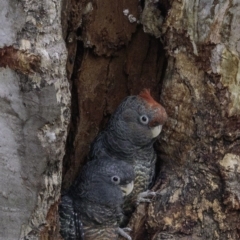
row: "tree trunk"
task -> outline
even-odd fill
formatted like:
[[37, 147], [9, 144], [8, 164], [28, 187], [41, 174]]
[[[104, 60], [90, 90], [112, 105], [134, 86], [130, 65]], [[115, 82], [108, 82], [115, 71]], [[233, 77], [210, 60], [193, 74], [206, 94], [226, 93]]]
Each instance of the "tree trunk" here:
[[59, 1], [17, 1], [0, 1], [1, 12], [0, 17], [1, 26], [0, 41], [0, 123], [1, 134], [0, 143], [0, 217], [1, 221], [0, 234], [0, 239], [4, 240], [29, 239], [42, 239], [46, 232], [52, 232], [57, 224], [57, 207], [61, 189], [62, 169], [62, 161], [65, 151], [65, 143], [70, 116], [70, 92], [65, 70], [66, 58], [66, 50], [62, 35], [60, 20], [61, 10]]
[[[154, 1], [122, 0], [114, 1], [94, 0], [90, 2], [74, 0], [52, 1], [33, 1], [25, 0], [17, 3], [11, 0], [0, 2], [0, 7], [4, 13], [0, 17], [4, 34], [0, 38], [1, 67], [9, 67], [0, 69], [1, 85], [1, 120], [2, 137], [0, 150], [1, 156], [1, 193], [0, 197], [2, 226], [0, 233], [0, 239], [59, 239], [57, 207], [60, 194], [62, 167], [63, 162], [63, 189], [67, 189], [77, 175], [81, 167], [85, 163], [90, 144], [99, 131], [104, 127], [110, 116], [125, 96], [138, 93], [143, 88], [150, 88], [154, 97], [164, 105], [169, 116], [160, 139], [156, 146], [159, 158], [156, 175], [157, 179], [153, 188], [157, 193], [151, 204], [140, 204], [133, 215], [129, 224], [132, 228], [131, 236], [136, 240], [149, 239], [240, 239], [240, 188], [238, 182], [240, 175], [240, 136], [239, 57], [240, 51], [239, 32], [240, 7], [238, 1], [188, 1], [170, 0]], [[64, 160], [65, 142], [69, 120], [69, 106], [71, 100], [71, 116]], [[71, 99], [70, 101], [66, 71], [71, 88]], [[66, 41], [68, 56], [65, 49], [63, 39]]]
[[161, 162], [161, 169], [158, 175], [159, 177], [154, 188], [157, 192], [157, 196], [151, 204], [139, 207], [132, 220], [131, 225], [134, 230], [134, 239], [143, 239], [142, 234], [147, 234], [149, 239], [236, 239], [240, 239], [240, 189], [239, 185], [240, 169], [240, 148], [239, 144], [240, 130], [240, 99], [239, 56], [240, 52], [239, 31], [240, 5], [238, 1], [173, 1], [170, 10], [163, 27], [163, 36], [168, 55], [168, 66], [163, 82], [161, 98], [169, 115], [169, 119], [164, 129], [158, 149]]
[[[68, 4], [69, 13], [64, 12], [64, 16], [69, 16], [68, 20], [69, 24], [64, 23], [68, 49], [69, 50], [68, 61], [68, 74], [72, 82], [72, 118], [70, 132], [68, 137], [67, 150], [64, 161], [63, 188], [69, 187], [84, 162], [89, 151], [89, 146], [101, 128], [103, 128], [109, 117], [115, 110], [123, 98], [131, 94], [138, 94], [144, 87], [152, 89], [152, 94], [157, 98], [159, 98], [161, 76], [163, 67], [165, 67], [165, 57], [163, 47], [159, 40], [144, 33], [141, 26], [137, 24], [139, 17], [138, 8], [139, 0], [129, 1], [120, 0], [117, 5], [115, 1], [109, 1], [101, 0], [88, 3], [76, 0], [72, 0]], [[134, 22], [130, 22], [129, 15], [137, 20]], [[128, 16], [124, 15], [123, 10], [129, 11]]]

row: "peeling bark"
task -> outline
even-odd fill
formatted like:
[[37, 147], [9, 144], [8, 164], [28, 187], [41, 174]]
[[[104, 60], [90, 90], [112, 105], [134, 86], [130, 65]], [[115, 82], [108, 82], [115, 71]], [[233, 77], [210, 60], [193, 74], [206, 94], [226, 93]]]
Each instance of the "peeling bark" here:
[[[164, 59], [160, 41], [144, 33], [141, 26], [134, 28], [129, 27], [122, 44], [116, 38], [116, 34], [111, 27], [118, 25], [105, 19], [111, 19], [115, 6], [100, 4], [99, 0], [92, 4], [93, 8], [83, 17], [80, 34], [80, 38], [83, 42], [78, 49], [82, 56], [78, 62], [80, 71], [72, 79], [77, 91], [78, 100], [76, 105], [78, 109], [78, 115], [75, 119], [75, 133], [70, 136], [73, 143], [71, 153], [65, 160], [71, 163], [65, 174], [64, 183], [66, 188], [75, 177], [89, 150], [89, 145], [97, 133], [105, 124], [111, 114], [125, 95], [137, 93], [142, 87], [148, 87], [154, 90], [155, 98], [161, 92], [161, 100], [165, 106], [170, 117], [157, 147], [160, 163], [160, 169], [157, 173], [158, 178], [153, 189], [157, 191], [157, 195], [151, 204], [140, 204], [133, 215], [129, 225], [134, 230], [131, 234], [134, 239], [209, 239], [239, 239], [239, 218], [238, 214], [239, 200], [237, 181], [239, 173], [238, 169], [239, 143], [239, 86], [238, 75], [239, 63], [238, 32], [236, 27], [238, 16], [238, 4], [231, 1], [222, 3], [215, 1], [174, 1], [168, 2], [162, 1], [160, 5], [155, 2], [145, 1], [143, 12], [137, 16], [143, 25], [143, 30], [162, 39], [168, 54], [168, 63], [163, 82], [161, 82], [162, 67]], [[130, 8], [124, 6], [123, 13], [128, 17]], [[94, 18], [96, 14], [97, 24]], [[125, 17], [120, 16], [120, 20]]]
[[30, 53], [16, 49], [15, 50], [12, 46], [8, 46], [0, 49], [0, 67], [8, 67], [12, 69], [20, 72], [24, 74], [27, 74], [36, 72], [39, 70], [41, 58], [40, 57]]
[[[72, 92], [73, 96], [72, 101], [73, 110], [72, 123], [68, 139], [67, 153], [64, 161], [63, 188], [66, 189], [72, 182], [78, 173], [80, 168], [86, 160], [90, 144], [101, 128], [103, 128], [110, 116], [125, 96], [132, 94], [137, 94], [144, 88], [150, 88], [154, 97], [158, 97], [160, 89], [160, 81], [165, 58], [162, 44], [155, 38], [145, 34], [140, 26], [129, 21], [128, 15], [132, 14], [137, 17], [137, 9], [138, 1], [120, 1], [117, 6], [114, 2], [108, 2], [107, 8], [101, 1], [97, 1], [92, 4], [93, 9], [86, 14], [78, 14], [79, 19], [73, 21], [81, 22], [81, 26], [77, 29], [71, 25], [68, 27], [69, 36], [76, 35], [75, 39], [81, 39], [70, 44], [68, 48], [69, 52], [68, 65], [77, 53], [76, 59], [74, 65], [69, 68], [75, 70], [69, 70], [72, 80]], [[72, 1], [71, 4], [73, 8], [77, 5], [76, 1]], [[127, 9], [130, 11], [127, 16], [122, 12]], [[89, 40], [93, 44], [90, 46], [85, 43]], [[70, 11], [70, 17], [74, 10]], [[74, 34], [72, 29], [76, 29]]]
[[0, 64], [0, 126], [1, 130], [0, 151], [1, 165], [0, 180], [0, 216], [1, 220], [0, 239], [44, 239], [43, 234], [55, 232], [52, 236], [57, 237], [57, 206], [60, 195], [62, 174], [62, 161], [65, 151], [65, 143], [70, 115], [70, 98], [69, 85], [67, 80], [65, 67], [66, 61], [66, 50], [62, 36], [60, 21], [61, 11], [60, 2], [50, 1], [10, 1], [0, 1], [1, 16], [0, 53], [1, 57]]
[[[0, 44], [1, 65], [0, 74], [1, 82], [0, 101], [1, 108], [0, 119], [2, 138], [0, 143], [1, 165], [3, 170], [0, 174], [1, 183], [0, 196], [2, 227], [0, 234], [0, 239], [59, 239], [57, 210], [62, 176], [62, 160], [64, 153], [63, 170], [63, 189], [67, 188], [73, 181], [86, 160], [90, 144], [100, 129], [104, 127], [110, 116], [125, 96], [138, 93], [142, 88], [151, 88], [154, 98], [160, 100], [166, 108], [169, 118], [156, 148], [159, 156], [157, 179], [153, 188], [157, 193], [151, 204], [140, 204], [133, 215], [129, 225], [134, 230], [130, 233], [133, 239], [235, 239], [240, 239], [240, 219], [239, 215], [240, 199], [239, 191], [240, 137], [239, 59], [240, 49], [239, 17], [240, 7], [238, 1], [188, 1], [184, 0], [158, 1], [110, 1], [95, 0], [90, 2], [73, 0], [53, 1], [31, 1], [25, 0], [18, 3], [12, 0], [0, 2], [3, 13], [0, 18], [2, 22]], [[69, 109], [70, 103], [69, 85], [66, 76], [70, 80], [71, 90], [71, 118], [65, 153], [65, 143], [70, 115]]]
[[[143, 239], [138, 233], [144, 228], [150, 239], [239, 239], [240, 235], [239, 200], [239, 188], [237, 183], [239, 178], [239, 108], [239, 58], [237, 21], [240, 7], [238, 1], [226, 1], [222, 3], [218, 1], [173, 1], [172, 5], [163, 27], [164, 37], [169, 57], [167, 71], [164, 79], [161, 98], [167, 110], [170, 119], [165, 127], [158, 149], [162, 162], [156, 187], [157, 191], [157, 196], [149, 206], [145, 206], [145, 213], [140, 205], [129, 224], [134, 228], [133, 239]], [[143, 215], [146, 222], [141, 221]]]

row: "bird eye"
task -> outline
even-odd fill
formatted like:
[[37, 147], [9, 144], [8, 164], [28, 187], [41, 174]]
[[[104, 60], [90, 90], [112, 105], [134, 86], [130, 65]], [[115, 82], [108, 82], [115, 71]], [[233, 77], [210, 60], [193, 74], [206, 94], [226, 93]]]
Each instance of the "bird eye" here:
[[113, 176], [111, 179], [113, 183], [118, 184], [120, 183], [120, 178], [117, 176]]
[[148, 124], [149, 120], [147, 116], [146, 115], [142, 115], [141, 117], [140, 115], [140, 122], [143, 124]]

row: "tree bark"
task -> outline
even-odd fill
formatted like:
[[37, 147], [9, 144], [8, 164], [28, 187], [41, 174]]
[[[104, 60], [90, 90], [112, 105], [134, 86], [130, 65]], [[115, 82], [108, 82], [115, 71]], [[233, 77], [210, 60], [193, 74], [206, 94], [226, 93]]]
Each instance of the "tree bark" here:
[[[139, 0], [129, 1], [118, 1], [118, 5], [113, 1], [94, 1], [90, 3], [71, 0], [69, 8], [69, 12], [64, 14], [69, 16], [69, 25], [66, 24], [66, 38], [68, 42], [68, 72], [72, 82], [72, 118], [70, 132], [68, 138], [67, 153], [64, 160], [63, 189], [68, 188], [84, 163], [89, 150], [89, 146], [101, 128], [103, 128], [109, 117], [115, 110], [123, 98], [131, 94], [138, 94], [144, 87], [152, 89], [152, 94], [159, 99], [160, 84], [165, 58], [163, 47], [159, 40], [144, 33], [141, 26], [136, 23], [139, 18], [138, 8]], [[136, 18], [135, 22], [129, 21], [129, 15]], [[129, 11], [128, 16], [124, 15], [124, 10]], [[77, 16], [74, 9], [80, 9]], [[72, 36], [74, 36], [75, 41], [72, 41]], [[71, 61], [75, 58], [75, 62]]]
[[[0, 99], [1, 149], [0, 198], [2, 226], [0, 230], [0, 239], [60, 239], [58, 232], [58, 216], [57, 212], [61, 183], [64, 190], [72, 183], [86, 159], [90, 144], [99, 131], [104, 127], [110, 116], [125, 96], [138, 93], [143, 88], [150, 88], [154, 97], [164, 105], [169, 116], [160, 138], [156, 145], [158, 160], [155, 184], [153, 188], [157, 193], [151, 204], [139, 204], [128, 225], [134, 230], [130, 233], [133, 239], [195, 239], [240, 239], [240, 188], [238, 182], [240, 175], [240, 127], [240, 91], [239, 56], [240, 52], [239, 31], [240, 6], [237, 0], [221, 1], [151, 0], [112, 1], [94, 0], [90, 2], [74, 0], [52, 1], [32, 1], [26, 0], [18, 2], [10, 0], [0, 2], [2, 28], [4, 35], [0, 35], [0, 72], [1, 84]], [[71, 120], [69, 109], [71, 101]], [[69, 82], [71, 89], [71, 100], [69, 89]]]
[[149, 239], [240, 239], [240, 219], [239, 215], [240, 197], [239, 179], [240, 175], [240, 154], [239, 141], [240, 133], [239, 128], [240, 124], [239, 85], [239, 62], [240, 46], [238, 29], [240, 13], [240, 4], [236, 1], [173, 1], [169, 12], [163, 26], [163, 36], [168, 55], [168, 66], [163, 82], [161, 98], [169, 115], [169, 119], [162, 135], [158, 149], [161, 160], [161, 168], [158, 179], [154, 188], [158, 193], [152, 204], [139, 206], [132, 219], [131, 225], [134, 231], [134, 239], [143, 239], [142, 234], [146, 234]]
[[[70, 92], [65, 70], [66, 58], [66, 50], [61, 31], [61, 3], [57, 1], [10, 1], [0, 1], [1, 12], [0, 17], [1, 24], [0, 43], [0, 53], [1, 57], [0, 64], [0, 127], [1, 131], [0, 146], [0, 217], [1, 221], [0, 234], [0, 239], [6, 240], [25, 239], [44, 239], [45, 232], [51, 232], [57, 225], [57, 207], [61, 189], [62, 169], [62, 160], [64, 155], [68, 124], [70, 119]], [[51, 239], [56, 239], [58, 235], [52, 235]]]

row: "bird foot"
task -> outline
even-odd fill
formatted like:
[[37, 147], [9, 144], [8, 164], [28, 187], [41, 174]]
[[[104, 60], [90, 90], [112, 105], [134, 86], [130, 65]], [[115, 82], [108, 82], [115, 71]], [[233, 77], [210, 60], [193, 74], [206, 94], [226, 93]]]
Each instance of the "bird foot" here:
[[131, 232], [133, 230], [131, 228], [127, 227], [123, 228], [120, 228], [125, 232]]
[[136, 203], [138, 205], [139, 203], [148, 202], [148, 203], [152, 201], [153, 200], [149, 199], [155, 196], [156, 196], [156, 192], [149, 190], [146, 191], [138, 194], [138, 195]]
[[120, 226], [117, 230], [117, 233], [121, 236], [127, 239], [128, 240], [132, 240], [132, 238], [125, 232], [129, 232], [132, 231], [131, 228], [126, 228], [128, 227], [124, 228], [120, 228]]

